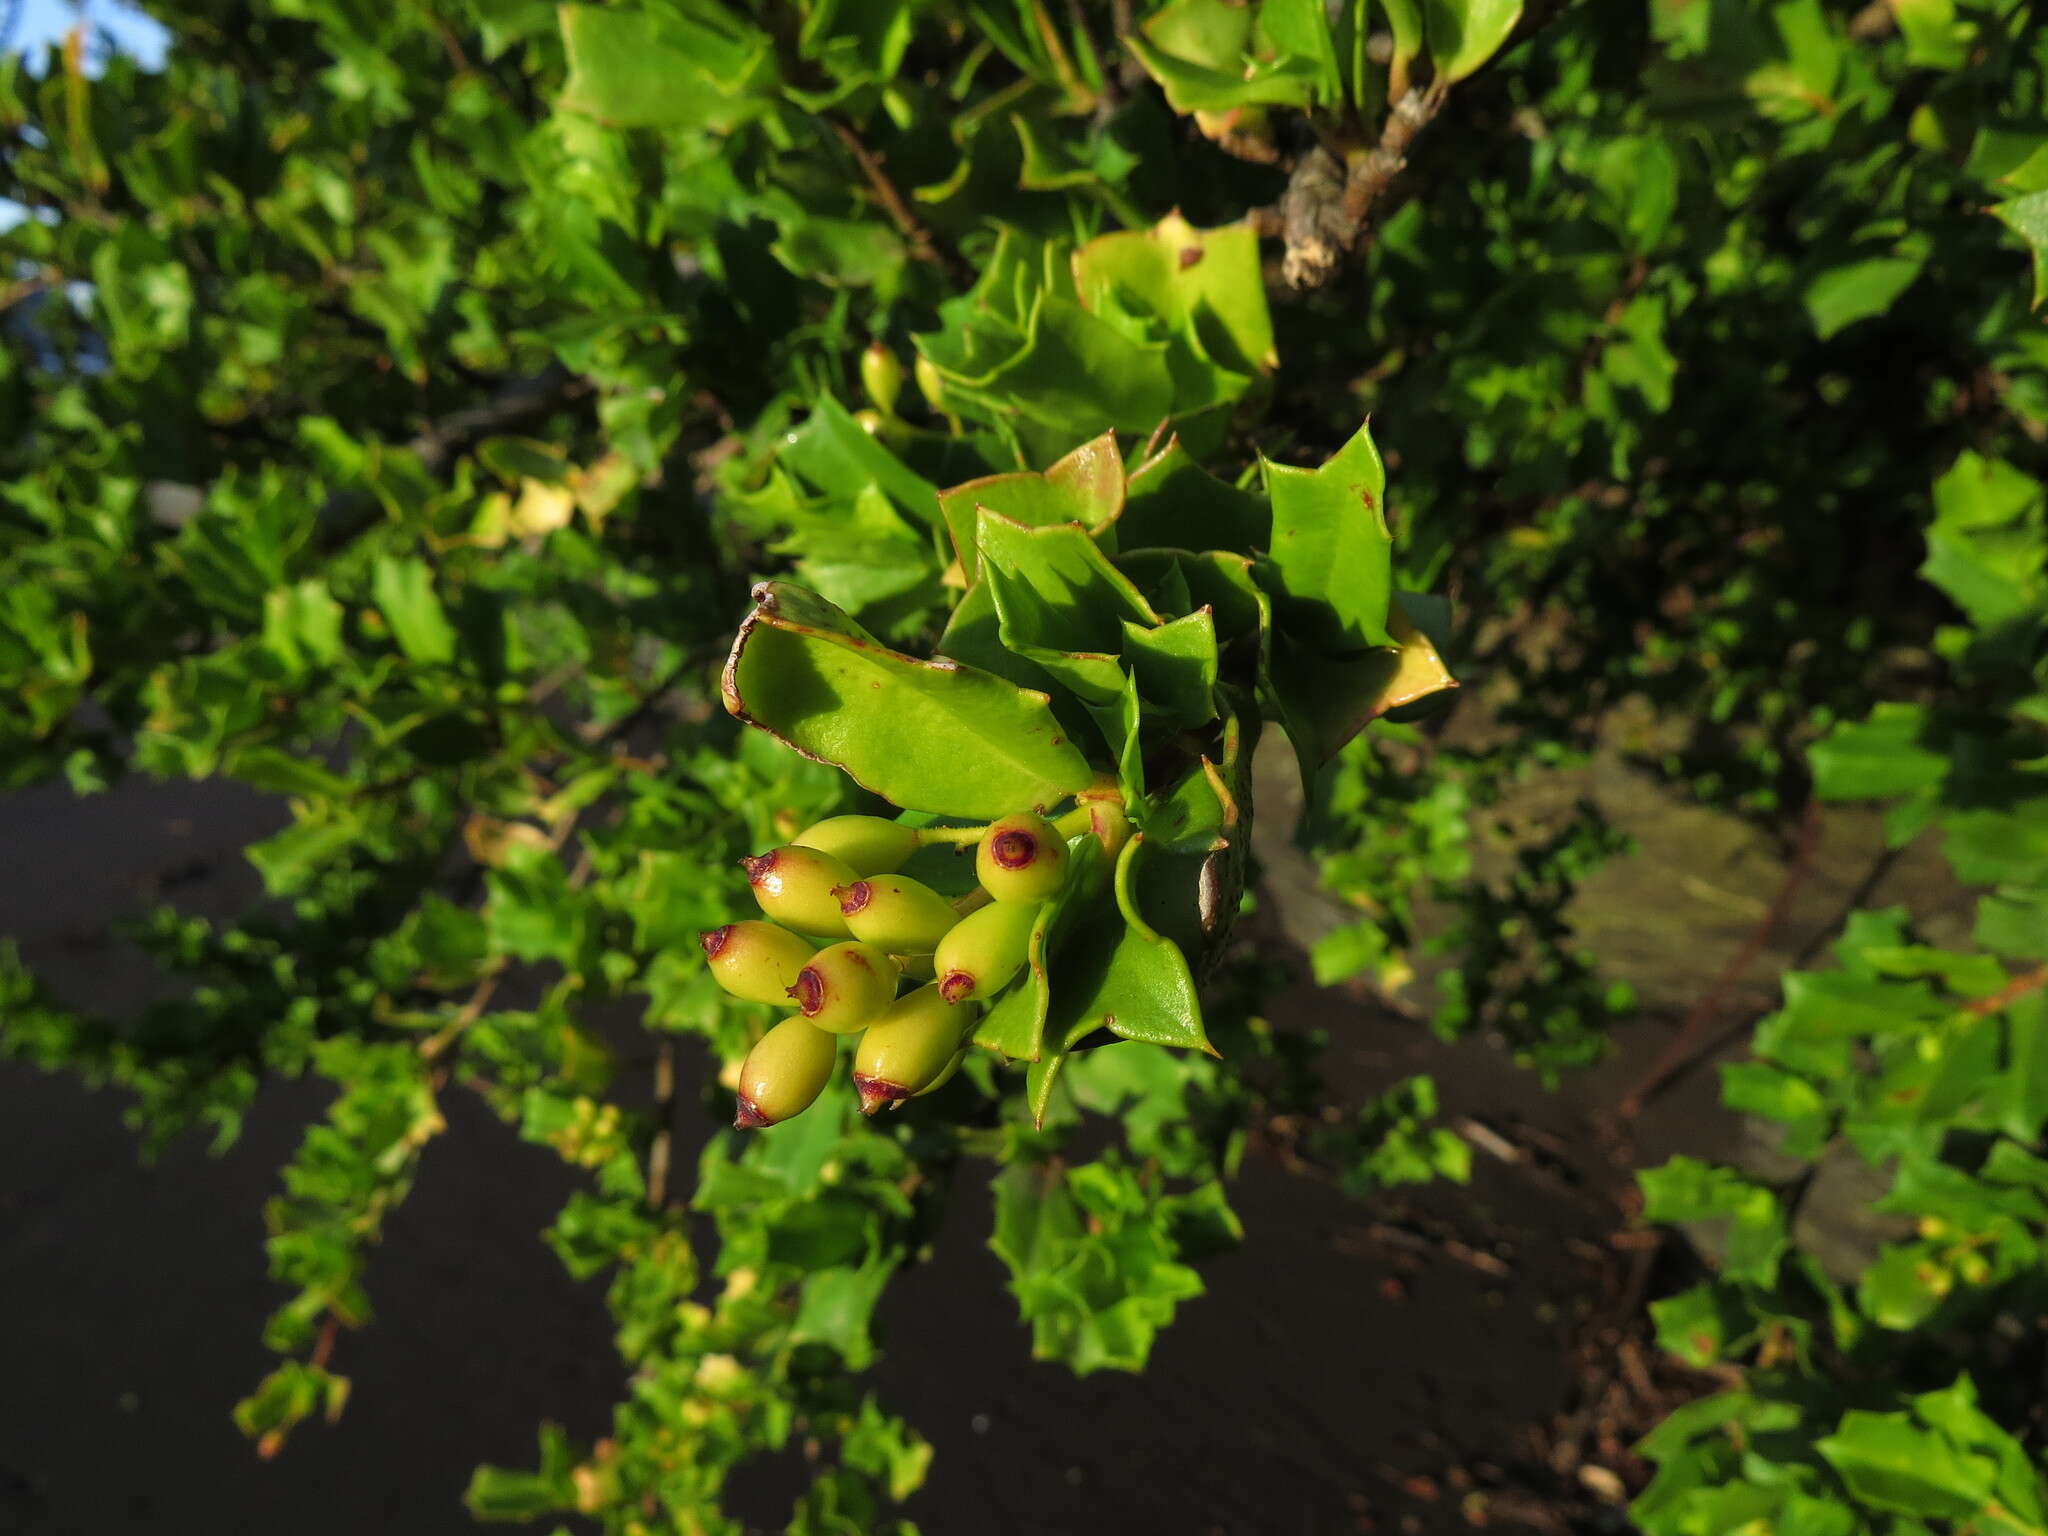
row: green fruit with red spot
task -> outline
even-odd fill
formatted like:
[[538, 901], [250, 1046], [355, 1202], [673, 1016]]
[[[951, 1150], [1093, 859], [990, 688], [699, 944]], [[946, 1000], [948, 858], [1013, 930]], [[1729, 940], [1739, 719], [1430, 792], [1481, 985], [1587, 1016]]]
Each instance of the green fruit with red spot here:
[[1009, 984], [1027, 962], [1030, 936], [1040, 911], [1040, 904], [994, 902], [961, 920], [941, 941], [934, 955], [934, 970], [945, 998], [956, 1003], [989, 998]]
[[952, 1064], [979, 1011], [975, 1006], [946, 1003], [936, 983], [919, 988], [898, 1000], [869, 1024], [855, 1052], [854, 1081], [864, 1115], [873, 1113], [884, 1104], [907, 1099], [934, 1085]]
[[763, 855], [741, 860], [757, 902], [768, 919], [801, 933], [827, 939], [844, 939], [850, 936], [832, 889], [858, 878], [842, 860], [812, 848], [786, 844]]
[[887, 954], [871, 945], [855, 941], [831, 945], [815, 954], [799, 972], [788, 993], [806, 1020], [818, 1028], [838, 1035], [862, 1029], [894, 1000], [900, 972]]
[[1067, 844], [1049, 820], [1027, 811], [1002, 818], [990, 825], [977, 848], [976, 871], [979, 882], [998, 903], [1040, 902], [1058, 892], [1064, 880], [1068, 862]]
[[772, 1027], [749, 1052], [740, 1071], [735, 1128], [754, 1129], [778, 1123], [803, 1111], [814, 1102], [832, 1074], [837, 1054], [836, 1038], [799, 1017], [789, 1017]]
[[960, 919], [950, 902], [922, 883], [897, 874], [865, 878], [836, 890], [844, 920], [855, 938], [894, 954], [929, 954]]
[[747, 1001], [786, 1004], [788, 990], [816, 947], [796, 934], [768, 922], [749, 920], [725, 925], [699, 935], [713, 977], [726, 992]]

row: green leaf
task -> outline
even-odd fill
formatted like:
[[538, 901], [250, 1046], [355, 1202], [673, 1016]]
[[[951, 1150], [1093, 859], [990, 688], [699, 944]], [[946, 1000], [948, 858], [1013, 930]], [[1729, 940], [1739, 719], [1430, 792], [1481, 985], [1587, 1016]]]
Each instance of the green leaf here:
[[559, 14], [570, 71], [557, 104], [616, 127], [685, 127], [729, 130], [766, 105], [764, 101], [746, 101], [741, 93], [764, 87], [773, 80], [772, 54], [768, 36], [725, 14], [708, 0], [693, 0], [689, 6], [659, 11], [565, 4]]
[[1265, 545], [1271, 526], [1271, 512], [1258, 498], [1214, 477], [1194, 462], [1175, 434], [1160, 451], [1133, 471], [1118, 532], [1120, 549], [1169, 548], [1197, 551], [1219, 550], [1248, 555]]
[[965, 579], [971, 584], [979, 579], [978, 524], [980, 510], [987, 509], [1028, 527], [1077, 522], [1099, 538], [1115, 539], [1111, 531], [1124, 506], [1124, 477], [1113, 431], [1082, 444], [1043, 473], [1021, 472], [987, 476], [935, 493]]
[[1730, 1219], [1728, 1242], [1721, 1269], [1728, 1278], [1766, 1286], [1773, 1283], [1788, 1240], [1782, 1208], [1770, 1190], [1730, 1170], [1679, 1155], [1660, 1167], [1643, 1171], [1638, 1180], [1645, 1196], [1644, 1217], [1650, 1221], [1675, 1223]]
[[1049, 806], [1089, 785], [1092, 770], [1050, 711], [1047, 696], [954, 661], [921, 661], [883, 647], [832, 605], [789, 583], [763, 583], [754, 589], [754, 607], [741, 626], [726, 667], [722, 691], [727, 710], [813, 759], [840, 767], [858, 782], [901, 808], [968, 817], [998, 817], [1028, 806]]
[[2048, 298], [2048, 189], [1993, 205], [1989, 211], [2004, 223], [2026, 243], [2032, 256], [2034, 279], [2032, 306], [2038, 309]]
[[427, 565], [417, 558], [382, 556], [376, 563], [372, 584], [374, 597], [400, 649], [414, 662], [425, 664], [447, 664], [455, 658], [457, 637], [433, 588], [433, 573]]
[[1472, 74], [1496, 54], [1512, 33], [1522, 14], [1521, 0], [1423, 0], [1429, 49], [1437, 78], [1452, 84]]
[[1391, 539], [1383, 515], [1384, 467], [1366, 425], [1327, 463], [1313, 470], [1261, 461], [1271, 506], [1268, 574], [1278, 622], [1335, 656], [1395, 643], [1387, 624], [1391, 590]]
[[1877, 799], [1912, 794], [1935, 787], [1948, 772], [1947, 754], [1923, 744], [1929, 732], [1928, 712], [1923, 706], [1880, 702], [1864, 722], [1839, 724], [1809, 751], [1817, 793], [1827, 800]]
[[1269, 373], [1277, 364], [1270, 314], [1265, 299], [1257, 237], [1246, 223], [1201, 231], [1175, 213], [1148, 229], [1105, 234], [1081, 246], [1074, 255], [1074, 277], [1080, 301], [1096, 314], [1128, 309], [1159, 321], [1207, 360], [1239, 374]]
[[1966, 1453], [1942, 1435], [1914, 1426], [1906, 1414], [1852, 1410], [1844, 1415], [1835, 1433], [1816, 1442], [1816, 1449], [1841, 1476], [1854, 1496], [1875, 1508], [1948, 1520], [1964, 1520], [1981, 1510], [1994, 1488], [1996, 1468], [1988, 1458]]
[[1195, 727], [1216, 718], [1215, 694], [1218, 660], [1217, 643], [1212, 610], [1205, 606], [1176, 620], [1150, 627], [1123, 620], [1123, 653], [1130, 664], [1142, 698], [1156, 709], [1160, 723], [1177, 728]]
[[1804, 303], [1818, 336], [1825, 340], [1858, 321], [1888, 312], [1902, 293], [1915, 281], [1924, 265], [1924, 256], [1893, 256], [1868, 259], [1833, 268], [1817, 276], [1805, 290]]
[[990, 585], [1003, 645], [1037, 664], [1091, 706], [1111, 703], [1122, 695], [1125, 675], [1116, 658], [1122, 649], [1123, 623], [1135, 620], [1149, 627], [1159, 621], [1133, 583], [1112, 565], [1083, 525], [1075, 523], [1030, 527], [983, 507], [978, 515], [976, 540], [984, 581]]
[[1111, 903], [1095, 902], [1069, 945], [1061, 950], [1051, 975], [1052, 995], [1047, 1021], [1047, 1035], [1070, 1046], [1100, 1027], [1126, 1039], [1214, 1052], [1207, 1039], [1193, 979], [1180, 947], [1169, 938], [1149, 937], [1123, 919]]

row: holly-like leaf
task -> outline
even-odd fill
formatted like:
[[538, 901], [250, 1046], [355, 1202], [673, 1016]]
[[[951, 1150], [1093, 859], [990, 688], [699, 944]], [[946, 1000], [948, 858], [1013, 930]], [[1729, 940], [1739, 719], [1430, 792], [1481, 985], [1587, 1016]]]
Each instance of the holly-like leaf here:
[[1382, 509], [1386, 473], [1368, 426], [1362, 426], [1343, 449], [1316, 470], [1262, 462], [1272, 512], [1268, 563], [1264, 568], [1275, 602], [1275, 621], [1334, 657], [1395, 643], [1386, 623], [1391, 595], [1391, 540]]
[[1004, 646], [1036, 663], [1090, 706], [1112, 703], [1123, 692], [1124, 672], [1117, 659], [1123, 640], [1122, 622], [1133, 621], [1153, 627], [1159, 619], [1128, 578], [1115, 568], [1081, 524], [1067, 523], [1033, 528], [983, 507], [978, 516], [976, 542], [981, 558], [983, 580], [990, 586]]
[[1176, 435], [1169, 438], [1164, 448], [1137, 468], [1130, 476], [1123, 516], [1118, 529], [1120, 549], [1167, 548], [1195, 551], [1221, 550], [1246, 555], [1264, 547], [1271, 528], [1271, 514], [1259, 498], [1213, 477], [1195, 462]]
[[722, 689], [726, 709], [809, 757], [841, 767], [857, 782], [902, 808], [962, 816], [997, 817], [1031, 805], [1048, 806], [1092, 782], [1088, 763], [1051, 712], [1047, 696], [952, 660], [923, 661], [883, 647], [831, 604], [788, 583], [763, 583], [754, 590], [755, 606], [739, 629], [724, 674]]
[[984, 477], [938, 492], [936, 498], [966, 580], [971, 584], [979, 578], [978, 515], [983, 507], [1028, 527], [1077, 522], [1113, 549], [1113, 527], [1124, 507], [1125, 489], [1122, 462], [1112, 430], [1079, 446], [1042, 473], [1020, 472]]

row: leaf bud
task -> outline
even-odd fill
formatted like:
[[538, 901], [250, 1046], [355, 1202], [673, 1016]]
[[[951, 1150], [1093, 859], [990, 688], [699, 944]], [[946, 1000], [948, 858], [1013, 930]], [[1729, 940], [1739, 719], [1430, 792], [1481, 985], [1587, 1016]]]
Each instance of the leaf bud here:
[[793, 932], [766, 922], [750, 920], [725, 925], [699, 935], [713, 978], [729, 994], [748, 1001], [785, 1004], [789, 988], [814, 951], [813, 945]]
[[820, 950], [799, 972], [788, 993], [796, 1002], [803, 1016], [816, 1027], [836, 1034], [851, 1033], [864, 1027], [894, 999], [899, 972], [885, 952], [861, 942], [844, 942]]
[[976, 868], [978, 881], [998, 903], [1039, 902], [1056, 893], [1064, 880], [1068, 859], [1067, 844], [1050, 822], [1034, 813], [1024, 812], [1005, 817], [991, 824], [977, 849]]
[[943, 995], [953, 1003], [989, 998], [1009, 984], [1026, 962], [1030, 935], [1040, 910], [1039, 904], [995, 902], [961, 920], [940, 942], [933, 961]]
[[740, 1070], [735, 1128], [754, 1129], [772, 1125], [800, 1113], [814, 1102], [832, 1074], [837, 1054], [836, 1038], [798, 1017], [786, 1018], [772, 1028], [750, 1050]]
[[880, 1106], [910, 1097], [935, 1083], [955, 1057], [979, 1010], [946, 1003], [936, 983], [919, 988], [898, 1000], [869, 1024], [855, 1052], [854, 1081], [863, 1114], [873, 1114]]
[[863, 388], [871, 404], [885, 417], [894, 417], [904, 378], [904, 370], [895, 353], [879, 341], [872, 341], [860, 358], [859, 371]]
[[896, 874], [862, 879], [836, 889], [845, 922], [855, 938], [894, 954], [930, 954], [945, 935], [961, 920], [948, 900], [918, 881]]
[[800, 933], [828, 939], [843, 939], [850, 936], [832, 888], [850, 883], [857, 877], [840, 859], [811, 848], [785, 845], [763, 855], [742, 860], [757, 903], [768, 918]]
[[879, 817], [864, 815], [843, 815], [826, 818], [791, 839], [793, 844], [832, 855], [848, 865], [858, 878], [896, 871], [921, 845], [917, 829]]

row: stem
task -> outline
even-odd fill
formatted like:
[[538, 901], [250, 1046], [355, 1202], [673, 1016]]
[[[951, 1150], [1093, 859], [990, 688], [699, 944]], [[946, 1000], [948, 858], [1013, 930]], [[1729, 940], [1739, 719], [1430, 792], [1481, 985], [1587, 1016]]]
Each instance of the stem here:
[[929, 826], [916, 829], [919, 845], [964, 846], [978, 843], [988, 831], [988, 824], [961, 827], [947, 826]]
[[1808, 801], [1803, 814], [1799, 840], [1786, 876], [1767, 911], [1703, 999], [1689, 1012], [1676, 1035], [1646, 1073], [1626, 1094], [1616, 1109], [1623, 1118], [1636, 1117], [1647, 1100], [1690, 1065], [1696, 1039], [1717, 1014], [1723, 1002], [1765, 946], [1772, 932], [1787, 916], [1793, 899], [1808, 873], [1818, 842], [1821, 825], [1820, 801], [1816, 797]]
[[656, 1127], [648, 1159], [647, 1184], [647, 1204], [656, 1211], [666, 1206], [672, 1147], [672, 1126], [676, 1092], [675, 1052], [673, 1042], [664, 1041], [657, 1056], [654, 1069], [654, 1111]]
[[957, 914], [964, 917], [990, 904], [994, 898], [983, 888], [977, 886], [973, 889], [950, 903]]
[[1054, 827], [1064, 837], [1072, 837], [1092, 830], [1092, 815], [1090, 803], [1082, 802], [1053, 820]]

